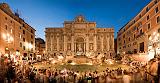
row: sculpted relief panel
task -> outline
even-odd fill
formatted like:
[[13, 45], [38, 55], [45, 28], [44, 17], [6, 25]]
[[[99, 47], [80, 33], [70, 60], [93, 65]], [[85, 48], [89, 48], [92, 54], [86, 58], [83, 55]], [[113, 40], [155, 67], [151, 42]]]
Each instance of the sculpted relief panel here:
[[86, 29], [75, 29], [75, 31], [73, 32], [78, 33], [85, 33], [86, 31]]
[[86, 24], [74, 24], [75, 29], [76, 28], [81, 28], [79, 29], [86, 28]]

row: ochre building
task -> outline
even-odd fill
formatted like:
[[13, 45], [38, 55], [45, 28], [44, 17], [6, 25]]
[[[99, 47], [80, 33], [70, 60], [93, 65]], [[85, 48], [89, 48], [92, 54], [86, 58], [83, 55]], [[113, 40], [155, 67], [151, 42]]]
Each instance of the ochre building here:
[[26, 55], [24, 56], [30, 55], [32, 56], [35, 50], [35, 29], [33, 28], [29, 25], [22, 19], [19, 17], [18, 13], [13, 13], [8, 5], [9, 4], [4, 3], [0, 3], [0, 54], [4, 54], [17, 55], [17, 54], [20, 55]]
[[131, 20], [123, 27], [118, 31], [117, 42], [117, 52], [121, 54], [124, 53], [145, 53], [147, 54], [152, 53], [154, 56], [155, 52], [157, 54], [159, 53], [160, 45], [159, 41], [160, 39], [160, 0], [151, 0], [151, 2], [147, 5]]
[[60, 55], [67, 56], [65, 55], [78, 56], [80, 55], [89, 56], [103, 55], [107, 57], [113, 56], [112, 55], [114, 51], [114, 28], [97, 28], [96, 26], [96, 22], [90, 22], [86, 21], [84, 17], [80, 15], [81, 16], [77, 16], [73, 21], [65, 21], [64, 23], [64, 27], [50, 27], [45, 29], [46, 45], [46, 53], [52, 57], [55, 56]]

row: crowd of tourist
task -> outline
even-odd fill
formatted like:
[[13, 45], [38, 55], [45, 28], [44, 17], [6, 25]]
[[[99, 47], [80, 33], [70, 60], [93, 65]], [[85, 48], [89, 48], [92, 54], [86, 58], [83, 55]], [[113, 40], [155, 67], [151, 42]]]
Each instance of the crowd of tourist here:
[[[49, 68], [43, 69], [39, 69], [35, 67], [30, 63], [24, 65], [16, 64], [16, 65], [11, 61], [6, 64], [3, 64], [2, 66], [2, 60], [0, 66], [2, 70], [3, 68], [3, 73], [4, 71], [6, 72], [2, 74], [0, 71], [2, 77], [0, 77], [0, 83], [145, 83], [147, 82], [152, 83], [157, 82], [157, 77], [154, 76], [159, 75], [159, 73], [158, 72], [154, 72], [157, 74], [153, 75], [150, 71], [148, 67], [149, 64], [142, 65], [142, 64], [138, 62], [131, 65], [129, 69], [123, 69], [120, 67], [116, 69], [111, 69], [106, 67], [106, 70], [104, 71], [91, 71], [89, 70], [85, 72], [78, 71], [74, 71], [70, 69], [57, 70], [56, 68], [54, 69]], [[157, 69], [158, 71], [158, 68]]]
[[24, 70], [22, 66], [22, 68], [18, 65], [14, 67], [10, 64], [9, 63], [6, 71], [4, 83], [16, 83], [14, 82], [21, 83], [131, 83], [129, 82], [136, 83], [140, 83], [149, 81], [149, 77], [148, 79], [147, 76], [145, 72], [145, 70], [142, 70], [138, 67], [134, 67], [127, 70], [125, 69], [120, 68], [116, 69], [112, 69], [106, 68], [106, 70], [104, 71], [99, 72], [97, 71], [89, 71], [85, 72], [75, 71], [64, 69], [65, 70], [50, 69], [52, 68], [44, 69], [36, 69], [35, 67], [31, 66], [25, 66], [25, 68]]

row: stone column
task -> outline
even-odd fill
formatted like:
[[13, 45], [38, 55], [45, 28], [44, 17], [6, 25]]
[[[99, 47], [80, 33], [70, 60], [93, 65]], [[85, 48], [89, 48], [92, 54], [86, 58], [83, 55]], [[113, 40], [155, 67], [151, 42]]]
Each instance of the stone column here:
[[67, 51], [67, 39], [65, 34], [64, 37], [64, 51]]
[[101, 39], [101, 51], [104, 51], [103, 48], [104, 50], [103, 45], [103, 38], [104, 38], [102, 34]]
[[106, 40], [107, 38], [107, 51], [109, 51], [109, 37], [108, 34]]
[[83, 44], [84, 48], [84, 52], [86, 52], [86, 43]]
[[86, 39], [86, 49], [85, 49], [87, 53], [89, 50], [89, 34], [85, 35], [87, 36]]
[[72, 34], [71, 41], [71, 51], [74, 52], [74, 36]]
[[111, 39], [112, 37], [112, 50], [114, 50], [114, 36], [112, 35]]
[[97, 51], [97, 36], [96, 38], [97, 35], [95, 33], [94, 38], [94, 51]]
[[59, 51], [59, 33], [57, 36], [57, 51]]
[[49, 38], [50, 39], [49, 43], [52, 45], [48, 46], [50, 49], [50, 51], [53, 51], [53, 38], [52, 33]]
[[74, 43], [74, 51], [75, 53], [77, 49], [76, 48], [76, 43]]

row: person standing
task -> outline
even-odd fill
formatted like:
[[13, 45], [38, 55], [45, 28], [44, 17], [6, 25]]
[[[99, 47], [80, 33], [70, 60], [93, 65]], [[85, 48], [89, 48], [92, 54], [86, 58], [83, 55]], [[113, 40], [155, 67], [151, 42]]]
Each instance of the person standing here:
[[122, 78], [123, 79], [123, 83], [130, 83], [131, 77], [127, 74], [130, 74], [126, 71], [124, 71], [124, 74]]

